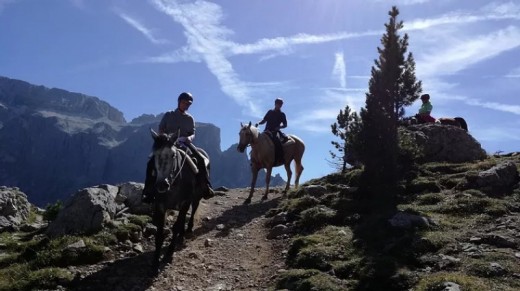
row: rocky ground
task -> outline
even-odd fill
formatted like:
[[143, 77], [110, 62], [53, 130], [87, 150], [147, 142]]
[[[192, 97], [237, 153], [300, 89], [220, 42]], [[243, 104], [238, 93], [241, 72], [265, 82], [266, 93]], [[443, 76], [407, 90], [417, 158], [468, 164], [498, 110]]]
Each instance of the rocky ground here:
[[[165, 266], [158, 276], [153, 276], [150, 271], [154, 248], [154, 236], [142, 240], [143, 253], [120, 252], [121, 257], [99, 264], [76, 270], [78, 277], [73, 290], [266, 290], [273, 282], [278, 272], [284, 268], [284, 257], [288, 239], [266, 239], [269, 230], [265, 227], [265, 214], [267, 210], [276, 206], [281, 198], [280, 189], [275, 189], [267, 201], [260, 201], [263, 189], [258, 189], [251, 205], [242, 205], [248, 194], [248, 189], [233, 189], [219, 194], [210, 200], [203, 200], [199, 213], [199, 221], [196, 225], [193, 234], [187, 239], [184, 247], [175, 252], [173, 262]], [[129, 253], [134, 255], [128, 258]], [[114, 252], [117, 257], [118, 252]]]

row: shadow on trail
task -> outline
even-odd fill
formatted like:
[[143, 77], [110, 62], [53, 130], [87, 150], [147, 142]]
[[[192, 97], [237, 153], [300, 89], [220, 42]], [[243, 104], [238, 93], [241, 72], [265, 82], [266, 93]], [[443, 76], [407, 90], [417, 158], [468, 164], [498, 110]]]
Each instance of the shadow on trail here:
[[131, 257], [117, 260], [107, 265], [102, 269], [84, 278], [75, 279], [70, 286], [73, 290], [93, 290], [97, 291], [102, 290], [113, 290], [117, 291], [130, 290], [136, 291], [147, 290], [152, 284], [155, 277], [151, 270], [151, 263], [153, 259], [153, 251]]
[[[151, 251], [128, 258], [123, 258], [108, 264], [102, 269], [84, 278], [79, 278], [73, 281], [70, 287], [74, 290], [133, 290], [137, 291], [146, 290], [151, 287], [156, 276], [152, 271], [152, 265], [154, 250]], [[283, 197], [279, 196], [269, 200], [254, 202], [248, 205], [236, 205], [224, 211], [221, 215], [203, 223], [187, 236], [183, 246], [177, 246], [176, 251], [188, 245], [198, 237], [210, 232], [215, 229], [217, 225], [222, 224], [226, 227], [217, 233], [216, 237], [227, 236], [232, 228], [240, 228], [255, 219], [265, 214], [268, 210], [277, 206]], [[175, 253], [174, 253], [172, 265], [176, 263]], [[166, 245], [163, 250], [166, 248], [170, 238], [168, 237], [166, 241]], [[162, 264], [161, 273], [166, 266]]]
[[[231, 229], [239, 228], [247, 224], [257, 218], [265, 215], [267, 211], [278, 206], [278, 205], [283, 198], [280, 196], [270, 199], [263, 201], [254, 201], [250, 204], [244, 205], [246, 204], [235, 205], [225, 211], [219, 216], [207, 221], [203, 222], [202, 225], [193, 231], [193, 236], [197, 237], [205, 234], [215, 229], [220, 224], [224, 224], [224, 229], [216, 234], [216, 237], [223, 237], [229, 235]], [[271, 193], [272, 196], [275, 193]]]

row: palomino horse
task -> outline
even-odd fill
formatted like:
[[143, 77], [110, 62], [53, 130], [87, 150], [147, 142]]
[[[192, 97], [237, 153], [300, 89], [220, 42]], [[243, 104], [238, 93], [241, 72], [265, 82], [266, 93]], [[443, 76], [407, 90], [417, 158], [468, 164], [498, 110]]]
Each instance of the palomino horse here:
[[251, 144], [251, 165], [252, 177], [250, 193], [244, 204], [250, 204], [253, 195], [259, 169], [266, 168], [266, 189], [262, 200], [266, 200], [268, 196], [271, 173], [273, 167], [281, 166], [283, 164], [287, 173], [287, 183], [284, 192], [286, 193], [290, 187], [290, 182], [292, 175], [290, 164], [294, 159], [296, 172], [295, 181], [295, 187], [299, 187], [299, 180], [304, 168], [301, 162], [305, 149], [305, 145], [301, 139], [294, 135], [289, 135], [289, 141], [283, 145], [283, 151], [284, 163], [275, 163], [275, 146], [270, 136], [266, 133], [259, 133], [258, 129], [250, 123], [246, 125], [241, 124], [241, 129], [239, 133], [240, 139], [237, 148], [239, 152], [244, 152], [247, 146]]
[[[154, 141], [153, 148], [153, 152], [156, 176], [155, 189], [157, 192], [154, 204], [153, 222], [158, 229], [155, 236], [154, 273], [159, 271], [161, 251], [164, 240], [164, 230], [166, 213], [168, 209], [179, 210], [176, 220], [172, 228], [172, 238], [166, 253], [163, 259], [164, 262], [172, 262], [175, 248], [176, 240], [182, 245], [185, 233], [185, 223], [188, 210], [192, 207], [191, 214], [186, 232], [191, 232], [194, 224], [194, 218], [202, 196], [202, 190], [200, 186], [200, 179], [197, 174], [197, 169], [194, 163], [184, 150], [178, 149], [175, 141], [177, 136], [165, 134], [158, 135], [155, 131], [151, 130]], [[206, 158], [208, 156], [204, 151], [200, 150]]]

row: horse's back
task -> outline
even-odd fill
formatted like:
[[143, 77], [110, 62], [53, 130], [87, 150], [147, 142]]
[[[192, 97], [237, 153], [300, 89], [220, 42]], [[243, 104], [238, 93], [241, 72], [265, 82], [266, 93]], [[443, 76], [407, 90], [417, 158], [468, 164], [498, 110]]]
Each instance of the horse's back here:
[[295, 146], [299, 148], [301, 150], [302, 154], [305, 149], [305, 144], [302, 139], [295, 135], [291, 134], [288, 136], [293, 139], [295, 142]]

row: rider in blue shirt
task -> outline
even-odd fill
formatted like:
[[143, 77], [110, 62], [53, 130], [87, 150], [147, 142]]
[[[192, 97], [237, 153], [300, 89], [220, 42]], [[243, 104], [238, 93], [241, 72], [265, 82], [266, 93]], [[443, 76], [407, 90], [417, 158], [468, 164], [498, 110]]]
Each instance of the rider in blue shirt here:
[[284, 143], [287, 141], [287, 136], [279, 130], [287, 127], [287, 121], [285, 113], [280, 110], [283, 105], [283, 101], [280, 97], [275, 100], [275, 107], [267, 112], [264, 117], [261, 121], [256, 124], [262, 124], [267, 123], [264, 131], [268, 131], [275, 135], [280, 137], [281, 142]]

